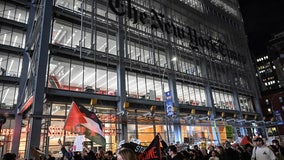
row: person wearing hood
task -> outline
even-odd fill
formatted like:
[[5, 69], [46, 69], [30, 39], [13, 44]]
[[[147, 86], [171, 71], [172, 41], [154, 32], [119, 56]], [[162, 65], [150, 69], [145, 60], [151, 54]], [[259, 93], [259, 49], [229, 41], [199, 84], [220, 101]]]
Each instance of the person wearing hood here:
[[275, 160], [277, 159], [275, 155], [271, 149], [266, 146], [263, 139], [259, 137], [255, 139], [254, 138], [255, 146], [253, 150], [251, 160]]

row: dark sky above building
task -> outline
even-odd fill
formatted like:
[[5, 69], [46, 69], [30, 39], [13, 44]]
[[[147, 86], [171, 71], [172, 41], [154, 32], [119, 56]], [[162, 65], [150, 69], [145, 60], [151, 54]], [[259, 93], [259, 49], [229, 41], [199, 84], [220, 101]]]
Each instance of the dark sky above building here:
[[246, 33], [248, 37], [249, 47], [252, 54], [256, 55], [260, 55], [265, 54], [267, 50], [266, 47], [268, 42], [270, 38], [272, 38], [274, 34], [284, 31], [284, 0], [239, 0], [240, 5], [240, 9], [242, 13], [245, 25]]

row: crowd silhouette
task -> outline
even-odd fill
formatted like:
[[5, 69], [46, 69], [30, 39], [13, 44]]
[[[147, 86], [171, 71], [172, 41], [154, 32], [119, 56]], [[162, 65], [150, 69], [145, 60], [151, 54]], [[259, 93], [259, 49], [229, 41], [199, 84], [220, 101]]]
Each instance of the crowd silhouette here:
[[[270, 143], [266, 143], [264, 139], [260, 137], [257, 137], [250, 141], [245, 144], [239, 143], [234, 143], [227, 141], [218, 145], [213, 145], [211, 144], [204, 147], [204, 145], [200, 146], [196, 144], [194, 145], [190, 145], [186, 143], [182, 143], [172, 144], [168, 145], [161, 137], [158, 133], [160, 145], [160, 149], [161, 153], [159, 157], [153, 158], [155, 160], [212, 160], [284, 160], [284, 149], [282, 146], [280, 141], [276, 139], [272, 140]], [[33, 155], [35, 160], [142, 160], [148, 158], [142, 158], [139, 155], [145, 151], [147, 147], [140, 147], [142, 145], [131, 142], [125, 142], [119, 145], [118, 149], [114, 152], [110, 150], [106, 151], [102, 148], [95, 152], [84, 145], [82, 152], [78, 152], [72, 151], [72, 147], [64, 146], [59, 139], [58, 144], [60, 145], [60, 149], [62, 153], [62, 157], [58, 157], [56, 158], [51, 155], [46, 155], [37, 148], [34, 148], [35, 153]], [[2, 160], [17, 160], [16, 154], [12, 153], [7, 153], [2, 156]]]

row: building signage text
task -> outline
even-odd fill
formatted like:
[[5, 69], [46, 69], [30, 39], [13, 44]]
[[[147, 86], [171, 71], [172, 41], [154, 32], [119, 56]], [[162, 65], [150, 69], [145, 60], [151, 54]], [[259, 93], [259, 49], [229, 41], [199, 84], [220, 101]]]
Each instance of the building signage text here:
[[[64, 135], [64, 131], [63, 127], [58, 127], [50, 126], [48, 129], [48, 136], [62, 136]], [[103, 130], [104, 134], [110, 136], [115, 136], [116, 134], [116, 128], [110, 127], [104, 127]], [[66, 132], [66, 136], [77, 136], [78, 134], [67, 131]]]
[[[109, 7], [115, 14], [119, 16], [123, 16], [127, 14], [128, 19], [133, 21], [133, 25], [134, 24], [140, 23], [144, 25], [150, 25], [152, 29], [160, 29], [164, 34], [165, 32], [169, 35], [173, 35], [177, 38], [184, 39], [186, 38], [189, 39], [191, 43], [189, 47], [195, 50], [199, 50], [200, 47], [206, 49], [210, 50], [214, 53], [220, 53], [224, 57], [228, 56], [234, 60], [241, 62], [245, 64], [245, 57], [239, 54], [228, 48], [226, 44], [220, 40], [215, 40], [210, 36], [206, 38], [198, 34], [197, 31], [189, 26], [179, 26], [171, 22], [167, 21], [165, 15], [158, 13], [153, 9], [151, 9], [149, 14], [145, 12], [141, 11], [139, 12], [137, 8], [133, 7], [131, 4], [131, 0], [127, 0], [127, 6], [125, 7], [123, 5], [121, 2], [123, 0], [115, 0], [115, 3], [113, 3], [113, 0], [109, 0]], [[125, 8], [125, 10], [120, 11], [119, 8]]]

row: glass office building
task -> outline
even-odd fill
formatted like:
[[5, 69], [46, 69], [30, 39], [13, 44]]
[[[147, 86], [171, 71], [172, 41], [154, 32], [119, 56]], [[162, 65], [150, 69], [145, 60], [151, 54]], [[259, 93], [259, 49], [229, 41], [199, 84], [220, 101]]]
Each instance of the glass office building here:
[[[72, 144], [76, 134], [62, 130], [73, 100], [79, 102], [87, 108], [95, 112], [103, 124], [103, 129], [106, 139], [106, 150], [115, 150], [120, 141], [135, 138], [141, 139], [141, 145], [148, 145], [156, 134], [160, 133], [168, 143], [182, 142], [186, 141], [193, 145], [201, 142], [218, 144], [228, 139], [233, 141], [245, 135], [265, 134], [262, 121], [262, 116], [258, 101], [259, 92], [256, 86], [255, 73], [248, 48], [242, 20], [236, 0], [225, 1], [219, 0], [167, 0], [126, 0], [122, 1], [114, 0], [58, 0], [12, 1], [0, 0], [1, 9], [0, 40], [1, 89], [0, 100], [1, 113], [7, 121], [2, 125], [0, 146], [2, 153], [11, 151], [17, 153], [22, 157], [28, 157], [32, 146], [37, 146], [47, 153], [59, 156], [59, 147], [57, 142], [59, 138], [67, 145]], [[100, 146], [87, 140], [90, 147]], [[166, 104], [170, 104], [172, 108], [169, 111]]]

